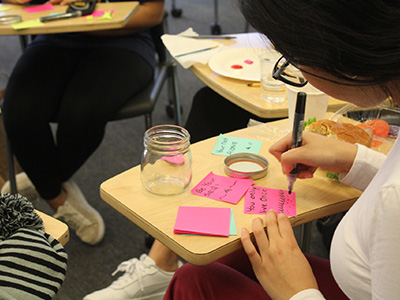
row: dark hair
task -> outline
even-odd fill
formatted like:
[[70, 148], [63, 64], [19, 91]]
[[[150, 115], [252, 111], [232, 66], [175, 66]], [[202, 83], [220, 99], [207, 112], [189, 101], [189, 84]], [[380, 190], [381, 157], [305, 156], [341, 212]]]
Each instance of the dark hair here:
[[256, 30], [266, 35], [278, 51], [295, 64], [307, 66], [325, 71], [339, 78], [361, 83], [382, 84], [400, 77], [400, 1], [392, 0], [262, 0], [238, 0], [239, 6], [245, 18]]

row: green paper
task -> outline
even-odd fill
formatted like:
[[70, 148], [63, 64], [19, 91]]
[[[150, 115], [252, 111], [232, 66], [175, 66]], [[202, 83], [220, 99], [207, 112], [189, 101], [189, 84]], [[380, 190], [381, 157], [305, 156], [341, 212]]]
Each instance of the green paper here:
[[237, 229], [234, 216], [233, 211], [233, 209], [231, 209], [230, 227], [229, 235], [231, 236], [232, 235], [238, 235], [237, 230]]
[[33, 19], [35, 20], [31, 20], [22, 22], [15, 24], [12, 25], [13, 29], [18, 30], [26, 29], [34, 27], [43, 26], [44, 24], [38, 19]]
[[212, 154], [219, 155], [228, 156], [232, 154], [245, 152], [246, 153], [251, 153], [258, 154], [261, 148], [263, 142], [260, 140], [251, 139], [227, 136], [220, 134], [220, 135], [212, 151]]
[[110, 11], [106, 11], [102, 16], [97, 19], [102, 20], [111, 20], [113, 19], [112, 12]]
[[10, 7], [6, 7], [0, 6], [0, 12], [6, 11], [10, 9]]

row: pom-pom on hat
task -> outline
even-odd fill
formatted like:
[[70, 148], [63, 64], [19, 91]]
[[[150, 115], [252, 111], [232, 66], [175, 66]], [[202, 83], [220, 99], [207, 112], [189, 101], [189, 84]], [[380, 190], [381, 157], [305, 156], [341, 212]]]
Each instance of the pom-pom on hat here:
[[31, 202], [23, 196], [18, 194], [14, 195], [8, 194], [2, 194], [0, 197], [0, 241], [5, 240], [17, 231], [18, 229], [23, 228], [37, 230], [44, 230], [43, 220], [37, 215]]

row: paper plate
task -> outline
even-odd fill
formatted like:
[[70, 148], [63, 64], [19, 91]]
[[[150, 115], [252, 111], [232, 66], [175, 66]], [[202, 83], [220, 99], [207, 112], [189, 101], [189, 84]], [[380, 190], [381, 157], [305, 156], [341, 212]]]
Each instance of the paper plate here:
[[[260, 65], [258, 55], [267, 51], [267, 49], [257, 48], [231, 48], [217, 53], [210, 59], [209, 64], [210, 69], [218, 74], [226, 77], [249, 81], [260, 81]], [[275, 64], [276, 60], [281, 56], [276, 52], [271, 54], [271, 71]]]

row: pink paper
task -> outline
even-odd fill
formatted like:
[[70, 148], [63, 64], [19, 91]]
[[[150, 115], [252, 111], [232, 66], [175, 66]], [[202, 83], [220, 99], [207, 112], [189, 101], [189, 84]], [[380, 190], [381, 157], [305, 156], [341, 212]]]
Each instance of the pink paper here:
[[40, 5], [29, 7], [25, 7], [24, 10], [28, 13], [32, 13], [46, 11], [53, 10], [54, 8], [52, 4], [42, 4], [44, 5]]
[[[90, 15], [90, 16], [97, 17], [102, 17], [105, 12], [110, 11], [110, 10], [96, 10], [91, 14]], [[114, 13], [114, 10], [111, 10], [111, 12]]]
[[284, 213], [288, 216], [297, 216], [296, 207], [296, 199], [294, 191], [289, 195], [288, 191], [255, 186], [250, 187], [245, 196], [244, 213], [249, 214], [266, 214], [270, 209], [274, 209], [278, 213]]
[[228, 202], [233, 204], [237, 204], [252, 184], [253, 184], [254, 180], [248, 179], [242, 179], [216, 175], [211, 172], [190, 191], [196, 195], [209, 198], [220, 201]]
[[174, 228], [174, 233], [185, 234], [197, 234], [217, 236], [229, 236], [231, 212], [231, 208], [203, 207], [195, 207], [179, 206], [176, 220]]
[[180, 165], [185, 163], [185, 159], [183, 155], [181, 154], [177, 154], [179, 155], [169, 156], [165, 156], [161, 157], [161, 159], [168, 162], [172, 164], [176, 164]]

